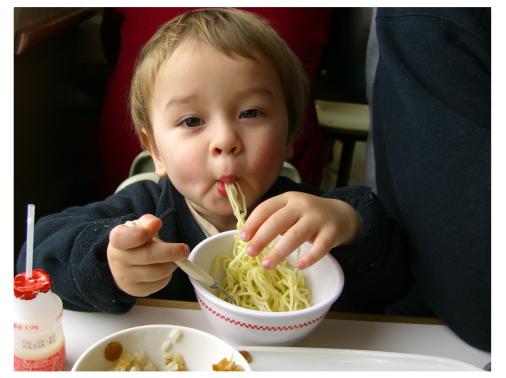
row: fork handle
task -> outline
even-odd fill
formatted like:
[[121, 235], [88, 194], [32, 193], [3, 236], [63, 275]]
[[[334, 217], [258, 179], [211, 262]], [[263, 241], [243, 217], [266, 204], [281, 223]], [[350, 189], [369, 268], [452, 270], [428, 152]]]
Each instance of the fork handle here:
[[195, 279], [205, 285], [209, 287], [218, 286], [217, 282], [206, 272], [201, 268], [187, 259], [182, 259], [174, 261], [175, 264], [191, 277]]

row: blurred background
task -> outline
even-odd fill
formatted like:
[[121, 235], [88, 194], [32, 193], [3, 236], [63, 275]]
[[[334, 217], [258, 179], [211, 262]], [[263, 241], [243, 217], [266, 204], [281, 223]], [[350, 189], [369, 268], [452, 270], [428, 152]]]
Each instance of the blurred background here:
[[[109, 140], [100, 129], [104, 122], [105, 99], [126, 94], [112, 90], [112, 78], [121, 70], [120, 49], [125, 47], [125, 14], [110, 8], [27, 8], [14, 8], [14, 240], [14, 254], [16, 258], [25, 238], [26, 228], [26, 205], [33, 202], [36, 206], [36, 219], [74, 205], [81, 205], [101, 199], [114, 191], [104, 185], [104, 177], [109, 177], [103, 168], [109, 164], [107, 143], [114, 145], [114, 133], [107, 133]], [[311, 84], [313, 99], [321, 101], [316, 107], [320, 129], [316, 131], [322, 136], [325, 146], [319, 158], [314, 160], [315, 167], [323, 161], [321, 180], [317, 183], [325, 191], [336, 186], [341, 172], [341, 184], [360, 185], [364, 184], [365, 153], [368, 119], [365, 91], [365, 56], [372, 8], [336, 8], [326, 10], [329, 15], [325, 28], [326, 40], [321, 49]], [[344, 142], [351, 139], [352, 143], [349, 173], [340, 165]], [[125, 156], [125, 162], [116, 170], [117, 176], [127, 178], [132, 156]], [[126, 133], [131, 140], [134, 136], [118, 117], [118, 138]], [[121, 180], [115, 178], [110, 185], [118, 185]], [[292, 25], [298, 29], [304, 31], [304, 26]], [[352, 129], [360, 124], [360, 133]]]

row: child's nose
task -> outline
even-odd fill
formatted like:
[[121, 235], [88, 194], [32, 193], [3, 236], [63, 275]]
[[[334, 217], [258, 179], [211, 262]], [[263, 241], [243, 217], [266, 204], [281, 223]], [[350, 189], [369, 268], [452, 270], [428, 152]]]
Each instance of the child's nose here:
[[211, 145], [211, 151], [213, 155], [229, 154], [234, 155], [240, 152], [241, 148], [241, 142], [239, 137], [235, 130], [233, 125], [228, 124], [226, 125], [222, 125], [218, 128], [215, 128], [213, 133]]

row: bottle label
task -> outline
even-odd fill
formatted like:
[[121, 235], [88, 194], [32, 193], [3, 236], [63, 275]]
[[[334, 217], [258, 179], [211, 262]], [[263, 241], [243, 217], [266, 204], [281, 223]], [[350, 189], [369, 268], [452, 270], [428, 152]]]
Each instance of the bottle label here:
[[43, 358], [24, 358], [14, 355], [14, 371], [60, 371], [65, 370], [66, 364], [66, 358], [65, 347], [63, 343], [61, 348], [55, 353]]
[[62, 309], [56, 318], [47, 318], [40, 319], [27, 321], [20, 321], [14, 320], [14, 331], [21, 332], [33, 333], [37, 333], [49, 328], [53, 327], [55, 323], [55, 319], [56, 321], [60, 321], [62, 317], [63, 311]]

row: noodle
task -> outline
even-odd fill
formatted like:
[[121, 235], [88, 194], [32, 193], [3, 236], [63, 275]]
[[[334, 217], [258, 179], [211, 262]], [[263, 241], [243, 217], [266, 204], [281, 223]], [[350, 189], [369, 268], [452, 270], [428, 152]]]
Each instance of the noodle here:
[[[266, 269], [261, 265], [262, 260], [274, 246], [273, 240], [261, 253], [254, 257], [249, 256], [246, 252], [246, 243], [236, 236], [234, 243], [232, 256], [226, 255], [217, 256], [211, 268], [211, 275], [221, 266], [225, 273], [220, 286], [231, 294], [236, 304], [242, 307], [255, 310], [274, 312], [290, 311], [302, 309], [310, 306], [310, 292], [306, 286], [302, 273], [286, 259], [271, 270]], [[234, 215], [237, 220], [237, 230], [241, 230], [246, 218], [247, 212], [245, 197], [238, 183], [226, 184], [226, 190]], [[217, 294], [221, 299], [228, 300], [223, 294]]]

